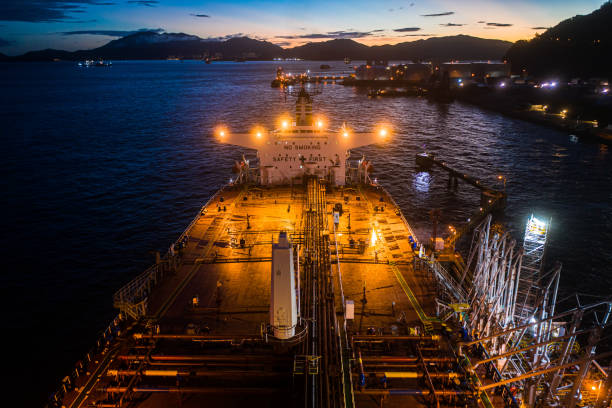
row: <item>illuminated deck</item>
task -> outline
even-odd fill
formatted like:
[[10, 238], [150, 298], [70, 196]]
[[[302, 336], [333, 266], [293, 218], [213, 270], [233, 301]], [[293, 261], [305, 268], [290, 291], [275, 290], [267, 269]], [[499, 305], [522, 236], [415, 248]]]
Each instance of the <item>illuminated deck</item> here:
[[[327, 367], [301, 362], [307, 352], [306, 342], [280, 343], [262, 334], [269, 319], [271, 248], [280, 231], [287, 231], [296, 248], [303, 248], [307, 208], [307, 193], [304, 186], [262, 188], [237, 184], [220, 191], [201, 212], [186, 232], [186, 245], [181, 251], [180, 266], [153, 289], [149, 297], [147, 316], [119, 333], [119, 341], [112, 341], [99, 357], [100, 364], [89, 363], [94, 376], [82, 375], [64, 401], [67, 407], [90, 406], [117, 406], [122, 397], [122, 406], [155, 407], [181, 404], [185, 407], [199, 406], [204, 400], [208, 406], [236, 406], [248, 402], [250, 406], [299, 406], [309, 399], [305, 379], [333, 371], [336, 378], [342, 377], [341, 367]], [[418, 359], [449, 355], [434, 341], [422, 349], [425, 357], [418, 357], [404, 345], [398, 346], [386, 337], [419, 339], [419, 345], [433, 338], [425, 331], [431, 324], [422, 320], [434, 314], [435, 284], [427, 270], [415, 268], [409, 236], [413, 234], [398, 209], [384, 190], [373, 186], [361, 185], [324, 191], [325, 215], [329, 229], [329, 251], [338, 329], [344, 326], [342, 296], [355, 304], [354, 318], [346, 321], [346, 331], [339, 329], [347, 342], [362, 355], [368, 386], [360, 386], [359, 363], [347, 356], [356, 407], [377, 406], [384, 389], [373, 383], [385, 372], [418, 371]], [[414, 390], [428, 391], [419, 378], [396, 378], [387, 381]], [[385, 396], [387, 403], [399, 402], [423, 403], [425, 396]], [[341, 203], [343, 213], [335, 229], [332, 209]], [[410, 359], [409, 365], [387, 362], [389, 358]], [[302, 293], [302, 308], [308, 307], [306, 294]], [[299, 259], [303, 270], [305, 259], [301, 251]], [[308, 285], [302, 272], [302, 289]], [[322, 356], [327, 352], [323, 346], [318, 354]], [[388, 344], [386, 351], [379, 348], [383, 343]]]

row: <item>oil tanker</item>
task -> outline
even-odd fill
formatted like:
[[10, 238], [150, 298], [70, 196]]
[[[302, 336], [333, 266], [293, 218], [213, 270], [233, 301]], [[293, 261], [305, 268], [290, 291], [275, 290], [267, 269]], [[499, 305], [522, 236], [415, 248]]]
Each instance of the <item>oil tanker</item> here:
[[[585, 406], [588, 397], [601, 407], [609, 406], [609, 372], [595, 361], [606, 356], [573, 352], [583, 330], [581, 317], [604, 308], [599, 323], [607, 326], [606, 302], [557, 313], [554, 303], [560, 268], [553, 275], [540, 273], [541, 252], [546, 242], [547, 224], [530, 218], [523, 250], [506, 234], [494, 234], [485, 202], [466, 262], [444, 242], [421, 243], [392, 197], [371, 177], [372, 165], [365, 157], [351, 156], [351, 149], [375, 143], [392, 144], [392, 128], [382, 126], [370, 132], [357, 132], [346, 124], [332, 131], [312, 110], [312, 96], [303, 87], [296, 94], [295, 117], [281, 118], [274, 131], [258, 128], [248, 133], [235, 133], [223, 126], [215, 130], [216, 141], [257, 150], [257, 160], [240, 159], [234, 166], [235, 178], [205, 203], [182, 234], [152, 266], [119, 289], [112, 299], [119, 313], [49, 401], [48, 407], [380, 407], [481, 407], [532, 406], [543, 401], [558, 406]], [[598, 396], [589, 391], [598, 380]]]

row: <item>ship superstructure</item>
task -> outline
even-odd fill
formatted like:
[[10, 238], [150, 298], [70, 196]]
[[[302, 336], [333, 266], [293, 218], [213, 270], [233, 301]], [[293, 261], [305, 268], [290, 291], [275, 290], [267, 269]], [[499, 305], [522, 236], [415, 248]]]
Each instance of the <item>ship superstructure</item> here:
[[257, 183], [266, 186], [299, 183], [303, 181], [304, 177], [315, 176], [335, 186], [344, 186], [347, 182], [347, 164], [350, 149], [387, 141], [390, 135], [389, 127], [383, 125], [371, 132], [357, 132], [345, 125], [336, 130], [330, 130], [325, 120], [312, 114], [312, 98], [302, 87], [297, 95], [295, 118], [284, 117], [279, 120], [278, 129], [268, 130], [257, 126], [253, 131], [246, 133], [234, 133], [221, 126], [216, 132], [219, 142], [237, 145], [257, 150], [260, 165]]
[[[607, 307], [600, 321], [606, 326], [612, 303], [603, 302], [566, 314], [554, 315], [559, 269], [551, 276], [534, 269], [529, 276], [532, 294], [523, 313], [516, 310], [522, 255], [507, 236], [490, 232], [490, 217], [477, 227], [473, 247], [463, 274], [446, 267], [436, 259], [442, 256], [423, 247], [392, 197], [369, 177], [370, 166], [365, 158], [350, 166], [350, 148], [386, 141], [391, 137], [389, 127], [382, 126], [369, 133], [358, 133], [345, 124], [334, 131], [312, 112], [312, 97], [303, 89], [299, 89], [294, 119], [281, 118], [276, 130], [257, 128], [248, 133], [236, 133], [220, 126], [215, 133], [219, 141], [258, 150], [259, 167], [252, 167], [246, 158], [236, 164], [237, 179], [212, 196], [181, 235], [154, 265], [117, 291], [113, 300], [120, 312], [93, 349], [62, 382], [62, 389], [52, 396], [50, 405], [71, 407], [375, 407], [384, 406], [517, 407], [525, 401], [533, 407], [545, 391], [537, 390], [543, 375], [550, 373], [555, 387], [547, 401], [557, 404], [563, 398], [573, 403], [582, 382], [574, 381], [565, 398], [558, 391], [569, 384], [563, 370], [576, 360], [583, 378], [595, 356], [573, 359], [568, 343], [555, 344], [555, 336], [575, 343], [582, 314]], [[563, 325], [556, 318], [572, 315], [572, 333], [555, 334]], [[559, 350], [565, 351], [560, 363], [551, 370], [551, 361]], [[594, 402], [605, 404], [607, 377], [601, 376], [604, 393]], [[530, 371], [548, 362], [544, 373]], [[511, 384], [521, 385], [520, 393]]]

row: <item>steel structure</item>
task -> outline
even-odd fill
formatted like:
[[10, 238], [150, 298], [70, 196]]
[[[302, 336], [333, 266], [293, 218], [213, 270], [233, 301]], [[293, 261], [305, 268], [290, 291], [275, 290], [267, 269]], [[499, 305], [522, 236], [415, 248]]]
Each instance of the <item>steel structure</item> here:
[[521, 277], [518, 288], [517, 297], [518, 308], [515, 309], [515, 317], [521, 320], [529, 319], [533, 316], [538, 296], [541, 270], [544, 257], [550, 220], [548, 221], [541, 220], [532, 215], [528, 219], [525, 231], [523, 245], [524, 250], [521, 271]]
[[[541, 273], [542, 261], [544, 255], [548, 225], [531, 216], [528, 221], [523, 248], [517, 248], [516, 242], [506, 233], [501, 234], [492, 232], [490, 214], [475, 230], [466, 270], [460, 282], [468, 287], [469, 311], [463, 312], [461, 318], [465, 340], [460, 347], [460, 354], [465, 357], [469, 370], [474, 373], [473, 383], [483, 401], [496, 405], [495, 401], [511, 406], [558, 406], [566, 407], [587, 406], [610, 407], [610, 374], [603, 369], [593, 370], [593, 366], [602, 368], [594, 359], [610, 360], [611, 352], [596, 354], [596, 349], [604, 331], [611, 326], [608, 322], [612, 309], [612, 300], [586, 305], [581, 305], [560, 314], [557, 310], [557, 297], [561, 268], [560, 263], [546, 273]], [[592, 385], [595, 378], [599, 378], [598, 387]], [[587, 346], [581, 350], [580, 344]]]

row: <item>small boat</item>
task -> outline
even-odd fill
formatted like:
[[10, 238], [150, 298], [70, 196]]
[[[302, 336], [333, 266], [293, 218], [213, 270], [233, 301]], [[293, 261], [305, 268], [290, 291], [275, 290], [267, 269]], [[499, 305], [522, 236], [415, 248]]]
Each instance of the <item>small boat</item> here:
[[93, 60], [85, 60], [83, 61], [79, 61], [77, 64], [78, 67], [89, 67], [95, 64]]
[[344, 63], [346, 64], [350, 64], [351, 63], [351, 59], [349, 57], [345, 57], [344, 59]]
[[105, 61], [101, 59], [94, 64], [93, 65], [97, 67], [108, 67], [112, 66], [112, 62], [110, 61]]
[[330, 65], [326, 64], [322, 64], [321, 66], [320, 64], [320, 69], [329, 69], [331, 68]]

